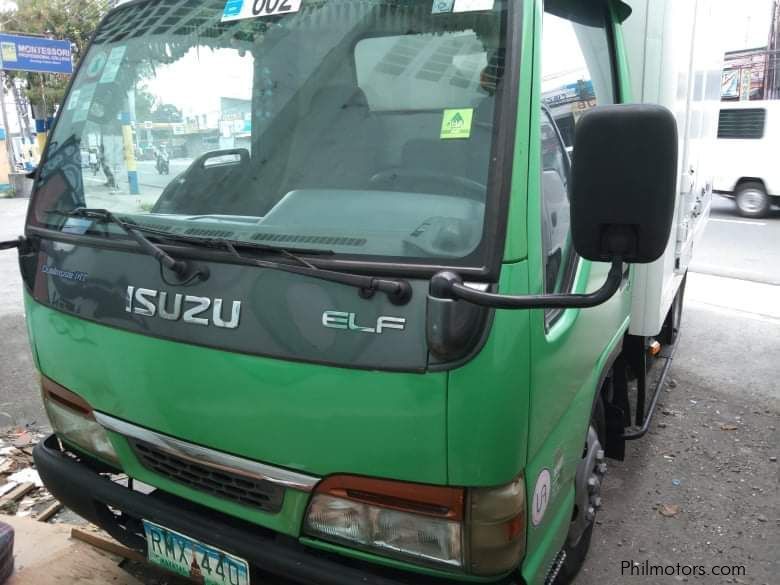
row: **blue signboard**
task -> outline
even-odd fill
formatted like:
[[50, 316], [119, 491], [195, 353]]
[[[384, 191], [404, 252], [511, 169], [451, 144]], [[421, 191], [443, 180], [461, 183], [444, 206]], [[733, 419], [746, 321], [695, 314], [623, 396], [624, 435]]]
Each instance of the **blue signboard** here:
[[43, 38], [4, 34], [0, 34], [0, 66], [3, 70], [66, 74], [72, 74], [73, 70], [71, 42], [66, 40], [54, 40]]

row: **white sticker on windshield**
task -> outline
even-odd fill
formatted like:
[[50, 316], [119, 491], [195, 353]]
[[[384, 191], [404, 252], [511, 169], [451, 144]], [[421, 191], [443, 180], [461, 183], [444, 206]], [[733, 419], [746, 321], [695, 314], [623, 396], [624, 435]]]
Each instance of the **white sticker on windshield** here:
[[79, 89], [72, 91], [67, 101], [66, 111], [71, 111], [75, 109], [78, 105], [81, 91]]
[[457, 13], [462, 12], [485, 11], [494, 9], [495, 0], [455, 0], [454, 3], [453, 12]]
[[112, 49], [108, 58], [101, 78], [100, 79], [99, 83], [103, 84], [106, 83], [113, 83], [116, 79], [127, 49], [126, 45], [121, 47], [116, 47]]
[[93, 83], [81, 87], [79, 90], [78, 102], [74, 106], [73, 121], [74, 123], [86, 121], [92, 104], [97, 85], [98, 84]]
[[227, 0], [223, 13], [222, 20], [224, 22], [246, 19], [280, 15], [298, 12], [300, 9], [302, 0]]

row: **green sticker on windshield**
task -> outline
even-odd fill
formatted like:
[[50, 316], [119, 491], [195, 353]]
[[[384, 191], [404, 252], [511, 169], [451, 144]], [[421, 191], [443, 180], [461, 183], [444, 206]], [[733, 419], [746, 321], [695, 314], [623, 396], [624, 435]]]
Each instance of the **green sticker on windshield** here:
[[465, 108], [461, 109], [448, 109], [444, 111], [441, 133], [440, 139], [466, 139], [470, 138], [471, 133], [474, 110], [473, 108]]

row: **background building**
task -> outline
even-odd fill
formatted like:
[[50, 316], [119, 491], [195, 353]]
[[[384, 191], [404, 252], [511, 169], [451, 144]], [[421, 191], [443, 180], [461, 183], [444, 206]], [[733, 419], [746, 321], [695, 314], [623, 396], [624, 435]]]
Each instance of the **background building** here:
[[754, 48], [729, 51], [725, 54], [721, 93], [723, 101], [739, 101], [773, 99], [780, 99], [780, 72], [778, 68], [780, 64], [780, 0], [773, 0], [771, 6], [771, 14], [769, 20], [769, 33], [766, 45]]

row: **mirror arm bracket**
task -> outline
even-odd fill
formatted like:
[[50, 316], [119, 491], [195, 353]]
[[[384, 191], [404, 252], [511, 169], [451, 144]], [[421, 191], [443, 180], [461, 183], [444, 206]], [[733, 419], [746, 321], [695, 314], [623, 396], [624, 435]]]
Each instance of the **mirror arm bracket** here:
[[4, 250], [8, 250], [16, 248], [21, 252], [19, 253], [24, 253], [28, 248], [29, 243], [27, 239], [21, 236], [15, 240], [6, 241], [0, 242], [0, 251]]
[[621, 258], [615, 258], [604, 285], [596, 291], [588, 294], [566, 294], [511, 296], [479, 291], [463, 284], [462, 278], [456, 273], [447, 271], [436, 274], [431, 281], [431, 297], [456, 300], [463, 300], [484, 307], [499, 309], [551, 309], [588, 308], [598, 306], [609, 300], [619, 289], [623, 280], [623, 262]]

